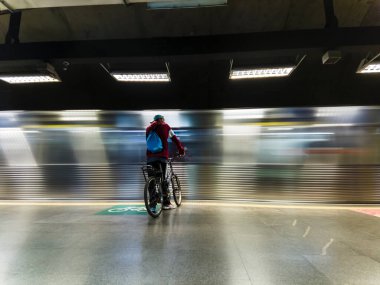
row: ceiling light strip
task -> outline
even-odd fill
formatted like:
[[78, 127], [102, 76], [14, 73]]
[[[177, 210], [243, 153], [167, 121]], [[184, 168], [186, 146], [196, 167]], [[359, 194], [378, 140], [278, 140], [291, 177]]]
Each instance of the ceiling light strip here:
[[116, 80], [126, 82], [170, 82], [170, 78], [168, 74], [166, 73], [111, 73], [111, 74]]
[[6, 81], [7, 82], [11, 84], [15, 84], [34, 83], [42, 83], [55, 82], [59, 82], [61, 81], [52, 76], [48, 75], [31, 75], [25, 76], [11, 75], [7, 75], [5, 76], [0, 76], [0, 80]]
[[295, 68], [294, 66], [288, 66], [290, 67], [271, 68], [249, 69], [236, 69], [231, 71], [230, 75], [230, 79], [242, 79], [261, 78], [282, 77], [289, 76], [290, 74]]
[[376, 63], [378, 64], [370, 64], [364, 68], [358, 71], [358, 73], [380, 73], [380, 64]]

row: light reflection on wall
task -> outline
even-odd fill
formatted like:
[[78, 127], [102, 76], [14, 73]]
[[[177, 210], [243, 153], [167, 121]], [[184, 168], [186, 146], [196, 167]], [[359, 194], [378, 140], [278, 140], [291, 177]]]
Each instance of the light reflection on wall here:
[[66, 110], [68, 111], [64, 111], [60, 112], [60, 119], [63, 121], [71, 121], [75, 122], [82, 121], [97, 121], [98, 119], [98, 115], [96, 114], [100, 111], [98, 110]]
[[223, 110], [223, 119], [226, 120], [252, 120], [254, 119], [259, 120], [263, 118], [264, 116], [265, 109], [232, 109], [228, 110]]
[[165, 118], [166, 123], [167, 123], [173, 128], [181, 126], [180, 115], [181, 111], [169, 110], [154, 110], [156, 111], [150, 110], [146, 110], [141, 113], [142, 117], [143, 124], [147, 127], [153, 120], [154, 116], [158, 114], [163, 115]]
[[0, 144], [8, 165], [13, 167], [22, 166], [27, 166], [36, 167], [37, 165], [36, 161], [32, 152], [29, 144], [21, 128], [0, 128]]
[[[23, 198], [25, 191], [32, 191], [36, 190], [41, 193], [44, 189], [44, 178], [40, 168], [39, 168], [29, 143], [25, 136], [24, 131], [20, 128], [0, 128], [0, 145], [8, 167], [10, 168], [8, 172], [9, 178], [13, 183], [16, 191], [11, 194], [18, 198]], [[39, 133], [35, 131], [31, 131], [37, 134]]]
[[250, 163], [258, 161], [256, 155], [257, 144], [259, 141], [259, 136], [261, 131], [261, 127], [256, 125], [229, 125], [225, 124], [223, 127], [223, 147], [222, 145], [223, 152], [222, 156], [224, 160], [222, 161], [225, 163]]
[[[76, 171], [81, 182], [83, 184], [89, 189], [93, 189], [94, 193], [100, 186], [111, 190], [115, 188], [115, 186], [112, 180], [112, 173], [109, 167], [109, 162], [106, 153], [104, 140], [103, 141], [99, 127], [82, 127], [80, 128], [74, 128], [70, 130], [70, 136], [72, 148], [74, 149], [74, 154], [77, 162], [76, 165], [79, 166]], [[96, 177], [93, 177], [94, 170], [96, 173]], [[98, 171], [97, 168], [101, 168]]]
[[74, 128], [70, 130], [71, 143], [75, 152], [75, 156], [78, 163], [82, 165], [104, 164], [108, 164], [108, 160], [106, 155], [104, 143], [102, 138], [100, 134], [100, 128], [96, 127], [89, 127], [85, 128]]

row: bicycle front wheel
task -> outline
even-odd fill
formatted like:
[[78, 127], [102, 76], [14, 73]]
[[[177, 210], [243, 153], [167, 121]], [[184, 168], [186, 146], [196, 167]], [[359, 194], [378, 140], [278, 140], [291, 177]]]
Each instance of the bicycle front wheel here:
[[144, 188], [144, 200], [146, 209], [149, 215], [153, 217], [154, 218], [156, 218], [161, 214], [162, 210], [162, 203], [163, 199], [162, 194], [162, 188], [159, 182], [155, 177], [150, 177], [147, 181]]
[[172, 188], [173, 196], [175, 202], [178, 207], [180, 206], [182, 202], [182, 198], [181, 187], [180, 182], [178, 176], [174, 174], [171, 178], [171, 184]]

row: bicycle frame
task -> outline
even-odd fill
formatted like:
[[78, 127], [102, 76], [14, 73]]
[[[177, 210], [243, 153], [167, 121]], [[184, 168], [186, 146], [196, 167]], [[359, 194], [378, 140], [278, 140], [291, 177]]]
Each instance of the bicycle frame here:
[[165, 181], [167, 181], [168, 185], [169, 186], [171, 182], [171, 177], [173, 176], [174, 172], [173, 168], [172, 163], [173, 158], [169, 158], [167, 163], [167, 167], [166, 172]]
[[[150, 165], [145, 165], [141, 167], [143, 174], [145, 182], [147, 182], [150, 176], [157, 176], [156, 174], [156, 170]], [[154, 173], [153, 174], [153, 175], [150, 174]]]
[[[162, 172], [158, 171], [155, 169], [150, 165], [146, 165], [142, 166], [142, 170], [145, 182], [147, 181], [149, 177], [154, 176], [159, 179], [159, 182], [162, 183], [162, 181], [166, 181], [168, 183], [168, 187], [170, 186], [171, 182], [171, 178], [174, 174], [173, 165], [172, 167], [172, 162], [175, 157], [168, 159], [167, 164], [166, 172], [163, 176]], [[165, 178], [164, 176], [165, 174]]]

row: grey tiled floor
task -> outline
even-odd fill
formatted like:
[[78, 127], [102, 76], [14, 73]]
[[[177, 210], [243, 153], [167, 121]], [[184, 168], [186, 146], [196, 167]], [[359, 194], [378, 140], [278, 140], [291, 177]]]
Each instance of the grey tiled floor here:
[[181, 208], [166, 212], [158, 219], [138, 215], [122, 216], [95, 215], [100, 211], [112, 207], [103, 205], [68, 206], [24, 205], [0, 205], [0, 284], [156, 284], [341, 284], [380, 285], [380, 218], [359, 213], [346, 209], [317, 209], [248, 207], [238, 204], [232, 206], [184, 204]]

